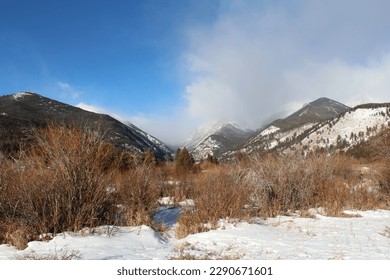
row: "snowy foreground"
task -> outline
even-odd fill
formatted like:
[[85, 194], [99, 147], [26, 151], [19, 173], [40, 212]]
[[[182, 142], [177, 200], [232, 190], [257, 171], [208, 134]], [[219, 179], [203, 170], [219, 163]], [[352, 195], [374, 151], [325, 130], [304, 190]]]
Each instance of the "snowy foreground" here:
[[255, 224], [241, 223], [232, 223], [221, 221], [219, 229], [203, 233], [195, 234], [179, 240], [174, 237], [174, 225], [171, 231], [163, 235], [146, 226], [134, 227], [103, 227], [75, 234], [71, 233], [61, 234], [49, 241], [38, 241], [30, 242], [25, 250], [18, 250], [7, 245], [0, 245], [0, 260], [31, 258], [47, 258], [73, 255], [80, 259], [96, 260], [100, 259], [117, 260], [126, 260], [175, 259], [181, 256], [212, 259], [268, 259], [272, 260], [283, 259], [291, 260], [298, 259], [319, 259], [326, 260], [330, 259], [369, 260], [390, 260], [390, 211], [377, 210], [375, 211], [349, 211], [345, 213], [352, 217], [342, 218], [327, 217], [316, 213], [315, 218], [303, 218], [296, 216], [285, 216], [259, 221]]

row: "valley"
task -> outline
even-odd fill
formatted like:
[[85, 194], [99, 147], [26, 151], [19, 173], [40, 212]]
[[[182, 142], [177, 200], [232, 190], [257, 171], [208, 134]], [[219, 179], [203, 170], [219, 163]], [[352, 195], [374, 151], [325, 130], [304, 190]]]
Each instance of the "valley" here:
[[199, 130], [183, 143], [175, 154], [169, 146], [131, 123], [123, 123], [109, 116], [86, 111], [30, 92], [0, 96], [1, 157], [0, 162], [0, 259], [291, 259], [389, 259], [388, 245], [390, 220], [390, 109], [389, 104], [364, 104], [351, 108], [326, 98], [317, 99], [283, 119], [277, 119], [256, 130], [245, 129], [234, 123], [219, 123]]

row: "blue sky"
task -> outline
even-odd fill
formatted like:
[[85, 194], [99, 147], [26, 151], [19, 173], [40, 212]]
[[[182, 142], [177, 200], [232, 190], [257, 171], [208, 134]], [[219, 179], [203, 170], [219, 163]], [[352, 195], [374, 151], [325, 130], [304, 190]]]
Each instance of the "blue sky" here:
[[[111, 1], [92, 0], [88, 1], [44, 1], [0, 0], [0, 7], [1, 85], [1, 94], [25, 90], [30, 90], [74, 104], [76, 99], [131, 115], [137, 113], [164, 112], [170, 104], [180, 101], [180, 84], [176, 72], [181, 49], [184, 42], [181, 37], [182, 25], [188, 24], [193, 19], [197, 21], [206, 21], [210, 11], [192, 3], [199, 1], [127, 1], [123, 0]], [[192, 7], [200, 7], [198, 11]]]
[[266, 119], [278, 112], [290, 111], [321, 96], [326, 96], [351, 105], [374, 101], [382, 102], [390, 101], [390, 2], [383, 0], [295, 0], [175, 0], [82, 0], [53, 1], [47, 0], [0, 0], [0, 94], [7, 94], [28, 90], [68, 103], [99, 112], [109, 112], [132, 122], [148, 132], [167, 142], [178, 142], [198, 126], [215, 121], [234, 121], [251, 128], [259, 128]]

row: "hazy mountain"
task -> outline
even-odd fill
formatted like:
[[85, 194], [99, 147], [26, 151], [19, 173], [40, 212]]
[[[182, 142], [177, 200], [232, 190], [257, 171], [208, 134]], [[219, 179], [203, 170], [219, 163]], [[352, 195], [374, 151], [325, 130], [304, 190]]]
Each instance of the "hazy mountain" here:
[[123, 123], [105, 114], [99, 114], [83, 110], [79, 108], [47, 98], [38, 94], [29, 92], [23, 92], [10, 95], [0, 96], [0, 137], [3, 149], [11, 149], [14, 142], [27, 137], [32, 128], [43, 127], [51, 123], [62, 125], [67, 124], [74, 124], [79, 126], [101, 131], [106, 134], [106, 139], [118, 147], [121, 147], [141, 152], [148, 148], [152, 148], [157, 157], [162, 158], [171, 154], [171, 150], [163, 143], [140, 129], [129, 123]]
[[229, 150], [234, 149], [252, 134], [254, 132], [251, 130], [242, 128], [237, 123], [228, 122], [230, 123], [217, 123], [210, 126], [206, 126], [202, 127], [193, 133], [186, 141], [181, 144], [182, 147], [187, 147], [190, 151], [196, 160], [206, 159], [208, 155], [216, 156], [217, 158], [223, 153]]

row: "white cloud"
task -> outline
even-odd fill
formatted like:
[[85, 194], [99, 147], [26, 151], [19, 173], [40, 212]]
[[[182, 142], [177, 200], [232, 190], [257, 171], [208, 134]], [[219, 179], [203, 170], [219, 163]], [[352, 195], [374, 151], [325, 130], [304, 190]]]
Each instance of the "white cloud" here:
[[[170, 116], [143, 114], [128, 116], [120, 113], [114, 114], [108, 110], [85, 104], [78, 104], [82, 108], [96, 112], [109, 114], [121, 120], [127, 120], [154, 136], [168, 143], [175, 143], [186, 138], [198, 125], [220, 121], [234, 121], [253, 128], [258, 128], [266, 121], [277, 113], [296, 110], [305, 103], [324, 96], [343, 102], [351, 106], [366, 102], [389, 102], [390, 90], [390, 21], [388, 15], [390, 8], [390, 2], [386, 0], [339, 0], [255, 1], [248, 0], [236, 1], [220, 1], [221, 8], [212, 25], [186, 26], [188, 45], [181, 55], [184, 58], [179, 68], [185, 71], [184, 78], [187, 82], [183, 88], [184, 106], [172, 109]], [[79, 92], [68, 83], [60, 82], [56, 85], [65, 93]]]
[[390, 8], [390, 1], [341, 1], [331, 0], [327, 1], [303, 0], [299, 1], [264, 2], [260, 1], [222, 1], [220, 14], [212, 26], [189, 29], [189, 46], [185, 55], [188, 83], [185, 89], [188, 113], [194, 117], [201, 118], [206, 122], [218, 119], [233, 120], [258, 128], [266, 118], [289, 104], [309, 101], [324, 96], [354, 105], [360, 102], [376, 101], [383, 102], [387, 101], [390, 90], [390, 38], [388, 34], [390, 22], [387, 12]]
[[185, 113], [181, 112], [176, 114], [175, 116], [164, 117], [164, 116], [143, 115], [131, 116], [127, 120], [166, 143], [175, 145], [187, 138], [201, 123], [197, 122]]
[[188, 116], [185, 112], [178, 113], [174, 116], [166, 117], [162, 116], [146, 115], [141, 114], [133, 116], [127, 116], [124, 114], [116, 113], [109, 109], [103, 108], [95, 105], [83, 103], [79, 103], [75, 106], [84, 110], [101, 114], [107, 114], [122, 122], [129, 122], [155, 137], [168, 144], [177, 144], [189, 136], [200, 123], [195, 121], [192, 117]]
[[286, 81], [290, 86], [291, 92], [295, 94], [304, 94], [308, 96], [311, 92], [315, 92], [319, 95], [337, 99], [352, 106], [369, 102], [380, 102], [389, 101], [390, 97], [390, 54], [382, 57], [376, 61], [372, 61], [364, 66], [351, 65], [341, 61], [332, 61], [328, 63], [320, 64], [312, 64], [302, 68], [294, 72], [288, 73]]
[[75, 106], [87, 111], [102, 114], [106, 114], [110, 115], [110, 113], [109, 111], [105, 109], [94, 105], [82, 103], [82, 102], [75, 105]]
[[73, 99], [75, 99], [79, 98], [82, 94], [82, 92], [76, 89], [68, 83], [60, 81], [56, 83], [56, 85], [61, 91], [61, 93], [63, 96], [70, 97]]
[[110, 116], [120, 121], [124, 122], [130, 120], [126, 117], [116, 113], [108, 109], [100, 107], [95, 105], [83, 103], [82, 102], [75, 105], [75, 106], [87, 111], [96, 113], [101, 114], [105, 114]]

